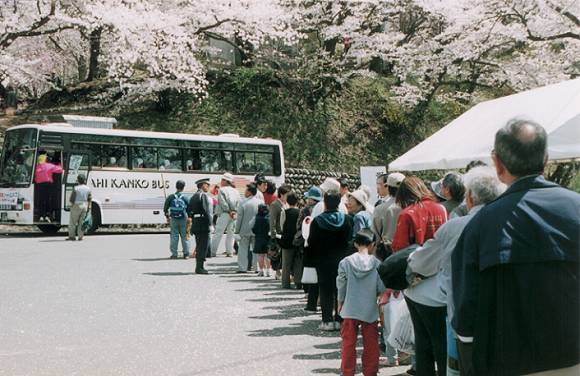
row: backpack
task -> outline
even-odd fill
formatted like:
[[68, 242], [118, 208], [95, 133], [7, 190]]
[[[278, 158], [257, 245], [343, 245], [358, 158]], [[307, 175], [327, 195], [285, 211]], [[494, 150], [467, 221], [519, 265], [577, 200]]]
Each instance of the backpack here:
[[170, 202], [169, 211], [170, 217], [176, 219], [181, 219], [186, 217], [187, 204], [186, 203], [182, 198], [181, 196], [176, 193]]

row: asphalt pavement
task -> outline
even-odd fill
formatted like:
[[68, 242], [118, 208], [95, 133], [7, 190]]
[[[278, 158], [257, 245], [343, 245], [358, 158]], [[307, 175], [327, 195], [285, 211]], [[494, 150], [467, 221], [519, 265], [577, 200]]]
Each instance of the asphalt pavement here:
[[[285, 375], [340, 374], [340, 338], [338, 332], [326, 333], [318, 330], [320, 315], [304, 312], [304, 295], [301, 291], [281, 289], [279, 281], [250, 274], [236, 274], [236, 258], [219, 257], [210, 259], [206, 265], [212, 275], [204, 276], [193, 274], [195, 260], [169, 260], [168, 234], [111, 235], [88, 236], [81, 242], [64, 242], [64, 236], [47, 236], [0, 235], [0, 375], [241, 375]], [[407, 367], [382, 368], [379, 375], [394, 375], [403, 372]]]

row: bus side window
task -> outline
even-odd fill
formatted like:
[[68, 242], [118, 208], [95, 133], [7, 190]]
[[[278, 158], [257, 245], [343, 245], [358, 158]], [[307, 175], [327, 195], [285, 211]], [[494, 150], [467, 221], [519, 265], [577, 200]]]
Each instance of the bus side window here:
[[167, 148], [158, 148], [158, 156], [159, 170], [174, 171], [183, 171], [182, 165], [182, 161], [180, 151], [179, 149]]
[[200, 150], [196, 149], [190, 149], [185, 151], [186, 153], [186, 170], [189, 171], [200, 171], [201, 169], [201, 161]]
[[215, 150], [200, 150], [201, 169], [202, 171], [211, 172], [219, 172], [224, 170], [222, 166], [221, 151]]
[[133, 147], [132, 154], [132, 161], [133, 169], [157, 169], [157, 149], [150, 147]]
[[251, 173], [255, 172], [255, 165], [254, 152], [236, 152], [236, 158], [237, 172], [244, 173]]
[[125, 146], [109, 145], [102, 145], [101, 158], [101, 162], [103, 167], [108, 168], [127, 168], [127, 149]]
[[273, 154], [267, 153], [256, 153], [255, 157], [256, 163], [256, 172], [260, 172], [266, 174], [274, 174], [274, 167]]
[[226, 171], [230, 172], [234, 171], [234, 167], [233, 152], [229, 151], [223, 151], [223, 169]]

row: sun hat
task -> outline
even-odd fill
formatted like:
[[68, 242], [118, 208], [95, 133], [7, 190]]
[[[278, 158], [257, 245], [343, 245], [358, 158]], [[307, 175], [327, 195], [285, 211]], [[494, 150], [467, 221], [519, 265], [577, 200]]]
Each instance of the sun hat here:
[[434, 181], [430, 183], [431, 190], [434, 192], [437, 197], [441, 199], [446, 200], [446, 199], [442, 192], [442, 184], [443, 178], [437, 181]]
[[323, 199], [323, 195], [321, 189], [315, 186], [312, 186], [305, 194], [304, 192], [304, 197], [308, 199], [309, 198], [315, 201], [319, 202]]
[[388, 175], [387, 178], [385, 185], [391, 187], [398, 188], [402, 182], [405, 178], [405, 175], [401, 173], [396, 172]]
[[231, 183], [234, 181], [234, 176], [230, 173], [224, 173], [224, 174], [221, 179]]
[[367, 193], [360, 189], [348, 194], [349, 197], [352, 197], [357, 201], [364, 207], [366, 211], [368, 211], [372, 212], [372, 208], [369, 204], [368, 202]]
[[319, 187], [323, 192], [327, 192], [334, 189], [338, 191], [340, 188], [340, 184], [336, 179], [332, 178], [326, 178], [323, 182]]

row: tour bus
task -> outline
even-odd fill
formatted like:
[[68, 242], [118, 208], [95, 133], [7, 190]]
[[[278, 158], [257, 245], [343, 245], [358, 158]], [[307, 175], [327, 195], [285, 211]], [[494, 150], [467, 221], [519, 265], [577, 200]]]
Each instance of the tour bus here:
[[[284, 164], [282, 144], [277, 139], [245, 138], [232, 134], [216, 136], [75, 127], [67, 123], [53, 123], [38, 125], [21, 125], [10, 128], [6, 131], [0, 164], [0, 224], [35, 225], [43, 232], [54, 233], [69, 222], [70, 196], [79, 174], [85, 175], [92, 192], [93, 232], [99, 225], [128, 224], [166, 224], [163, 208], [165, 198], [175, 191], [175, 184], [179, 179], [186, 182], [185, 194], [193, 194], [197, 189], [194, 182], [201, 178], [210, 178], [211, 185], [218, 184], [224, 171], [234, 174], [236, 187], [241, 193], [257, 173], [262, 173], [278, 186], [284, 182]], [[41, 155], [54, 164], [61, 165], [64, 170], [62, 174], [56, 174], [48, 197], [41, 197], [35, 188], [34, 175], [37, 160]], [[51, 219], [42, 218], [38, 210], [39, 200], [52, 200], [54, 215]]]

